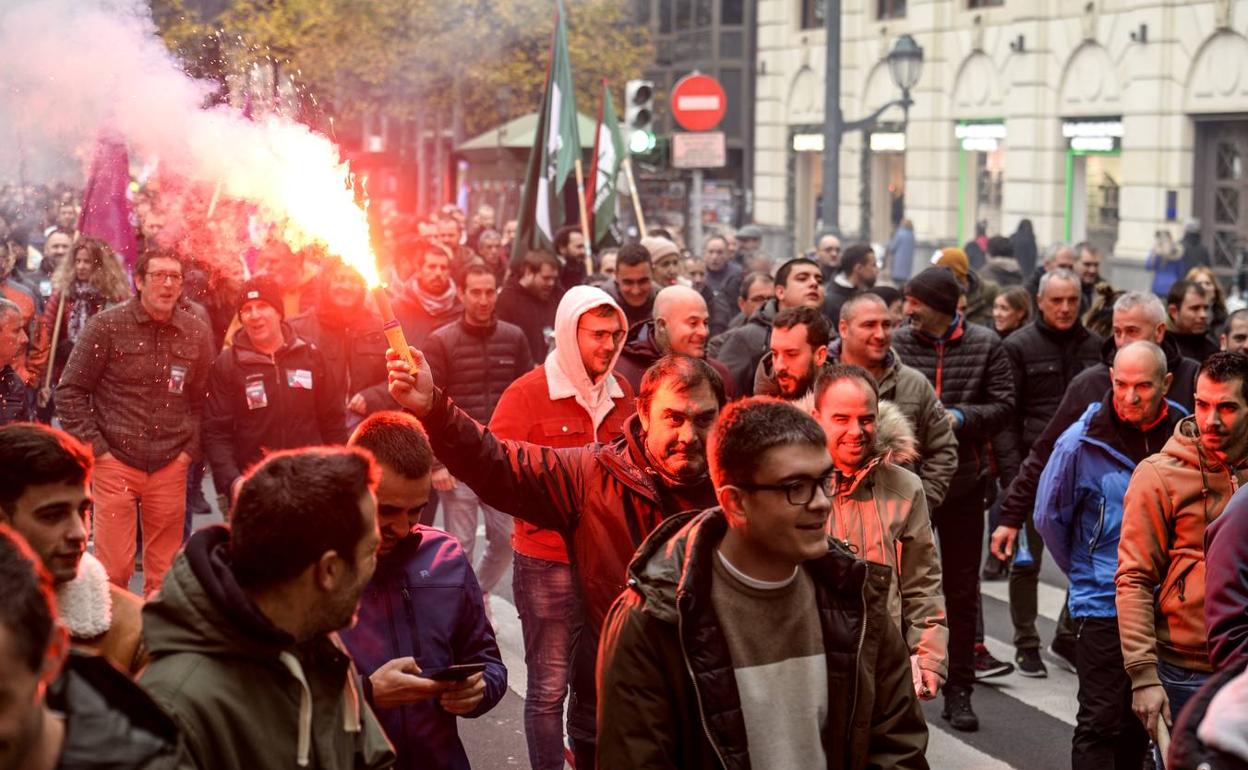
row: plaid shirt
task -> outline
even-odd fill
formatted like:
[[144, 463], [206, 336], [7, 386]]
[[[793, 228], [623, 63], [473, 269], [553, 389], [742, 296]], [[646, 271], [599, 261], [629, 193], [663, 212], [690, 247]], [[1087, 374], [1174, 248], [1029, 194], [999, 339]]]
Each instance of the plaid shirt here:
[[59, 384], [56, 398], [64, 429], [92, 447], [97, 457], [107, 452], [131, 467], [147, 472], [160, 470], [184, 451], [196, 459], [200, 456], [200, 425], [208, 378], [215, 355], [210, 327], [179, 306], [169, 321], [161, 323], [150, 317], [137, 296], [90, 319], [73, 349]]

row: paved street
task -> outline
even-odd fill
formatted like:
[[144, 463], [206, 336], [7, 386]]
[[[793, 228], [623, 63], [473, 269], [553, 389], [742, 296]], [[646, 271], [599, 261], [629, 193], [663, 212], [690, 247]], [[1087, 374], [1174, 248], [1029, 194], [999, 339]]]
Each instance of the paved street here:
[[[933, 770], [1046, 770], [1068, 767], [1071, 736], [1077, 709], [1075, 676], [1062, 669], [1045, 653], [1050, 675], [1045, 679], [1032, 679], [1013, 674], [977, 687], [973, 703], [981, 722], [980, 732], [968, 734], [952, 731], [940, 717], [940, 699], [926, 705], [924, 710], [930, 729], [928, 758]], [[461, 720], [461, 733], [473, 766], [482, 770], [513, 767], [528, 768], [523, 721], [523, 700], [526, 688], [522, 638], [508, 574], [491, 597], [491, 608], [501, 650], [509, 673], [509, 693], [495, 709], [478, 720]], [[1013, 660], [1007, 582], [983, 583], [986, 642], [991, 651], [1002, 660]], [[1042, 572], [1039, 630], [1046, 643], [1051, 639], [1064, 597], [1065, 579], [1048, 560]], [[221, 520], [215, 511], [211, 517], [196, 517], [196, 528]], [[483, 526], [478, 533], [478, 559], [485, 540]], [[136, 574], [131, 588], [137, 591], [141, 586], [141, 574]]]

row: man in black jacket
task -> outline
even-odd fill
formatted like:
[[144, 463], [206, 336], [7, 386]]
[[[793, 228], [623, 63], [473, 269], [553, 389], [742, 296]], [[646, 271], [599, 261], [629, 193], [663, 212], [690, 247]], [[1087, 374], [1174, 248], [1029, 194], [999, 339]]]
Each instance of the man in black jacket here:
[[[1004, 346], [1013, 366], [1017, 399], [1017, 418], [1012, 428], [1019, 447], [1029, 447], [1036, 442], [1056, 412], [1068, 387], [1078, 373], [1101, 362], [1102, 338], [1080, 324], [1081, 281], [1074, 271], [1054, 267], [1040, 279], [1036, 302], [1038, 315], [1035, 321], [1006, 338]], [[1016, 650], [1015, 663], [1023, 676], [1044, 677], [1048, 672], [1040, 657], [1040, 640], [1035, 626], [1037, 594], [1043, 543], [1027, 516], [1026, 527], [1033, 561], [1027, 565], [1011, 564], [1009, 580], [1010, 605]], [[1058, 650], [1073, 649], [1072, 636], [1055, 644]], [[1006, 484], [1014, 480], [1003, 474], [1002, 483]]]
[[266, 276], [256, 276], [244, 284], [240, 292], [238, 316], [242, 324], [231, 345], [219, 354], [209, 379], [209, 393], [204, 414], [203, 443], [218, 493], [232, 501], [244, 472], [270, 451], [318, 445], [346, 443], [347, 434], [342, 399], [330, 386], [325, 362], [318, 348], [297, 336], [283, 321], [281, 295], [277, 285]]
[[969, 323], [956, 311], [961, 289], [950, 269], [935, 267], [926, 269], [910, 281], [906, 288], [905, 311], [911, 322], [894, 333], [893, 348], [905, 363], [928, 377], [948, 414], [958, 440], [958, 465], [944, 501], [932, 511], [932, 523], [938, 533], [949, 629], [949, 673], [942, 716], [958, 731], [978, 730], [978, 719], [971, 706], [971, 692], [975, 677], [974, 654], [979, 588], [978, 575], [984, 524], [985, 495], [990, 468], [987, 459], [987, 445], [993, 436], [1008, 428], [1015, 415], [1015, 386], [1009, 360], [995, 331]]
[[1030, 450], [1004, 496], [1000, 510], [1000, 524], [992, 535], [991, 551], [998, 558], [1005, 560], [1013, 553], [1019, 531], [1033, 510], [1040, 476], [1048, 461], [1058, 437], [1083, 414], [1089, 405], [1100, 401], [1111, 387], [1109, 370], [1117, 350], [1133, 342], [1150, 341], [1160, 345], [1166, 357], [1168, 372], [1173, 378], [1167, 398], [1192, 414], [1198, 363], [1181, 355], [1176, 344], [1166, 335], [1165, 310], [1159, 297], [1149, 292], [1127, 292], [1115, 302], [1113, 312], [1113, 338], [1105, 341], [1102, 347], [1102, 362], [1083, 371], [1072, 380], [1057, 409], [1042, 433], [1030, 446]]
[[1209, 356], [1218, 351], [1218, 345], [1210, 335], [1211, 302], [1213, 298], [1207, 294], [1205, 288], [1195, 282], [1180, 280], [1173, 283], [1167, 295], [1167, 310], [1169, 317], [1169, 330], [1167, 334], [1176, 342], [1184, 355], [1202, 363]]
[[823, 312], [832, 328], [836, 330], [839, 320], [841, 307], [849, 297], [866, 290], [874, 286], [878, 275], [878, 265], [875, 253], [871, 246], [865, 243], [855, 243], [846, 248], [840, 258], [839, 268], [825, 288], [825, 298], [823, 304]]
[[725, 399], [721, 380], [703, 360], [667, 355], [648, 370], [637, 398], [637, 414], [626, 422], [623, 436], [613, 442], [577, 448], [554, 449], [524, 442], [500, 440], [472, 420], [437, 388], [425, 357], [417, 357], [418, 370], [410, 374], [407, 365], [389, 354], [391, 395], [423, 422], [436, 455], [485, 502], [537, 526], [563, 534], [583, 598], [585, 626], [575, 648], [572, 666], [573, 694], [568, 726], [578, 767], [594, 767], [596, 695], [592, 681], [599, 633], [610, 605], [625, 587], [627, 565], [645, 537], [665, 518], [684, 511], [712, 507], [716, 498], [707, 470], [705, 439]]
[[617, 693], [600, 708], [599, 770], [670, 767], [685, 770], [728, 767], [926, 768], [927, 732], [910, 684], [908, 652], [888, 608], [891, 581], [887, 568], [854, 558], [824, 533], [838, 476], [819, 425], [799, 409], [766, 398], [730, 404], [716, 425], [709, 448], [719, 508], [670, 518], [650, 535], [629, 567], [629, 586], [613, 605], [602, 638], [598, 675], [601, 691]]
[[512, 273], [499, 294], [496, 310], [499, 320], [515, 325], [523, 331], [528, 342], [532, 360], [540, 365], [545, 359], [549, 348], [547, 334], [553, 336], [555, 314], [561, 294], [557, 297], [556, 290], [559, 279], [559, 266], [555, 256], [543, 251], [529, 251], [520, 263], [520, 269]]
[[[486, 265], [470, 263], [464, 271], [464, 284], [459, 293], [464, 312], [461, 319], [434, 332], [427, 342], [424, 352], [436, 381], [480, 424], [488, 424], [500, 397], [510, 384], [533, 368], [529, 347], [523, 331], [518, 326], [496, 319], [496, 278]], [[454, 478], [444, 466], [433, 470], [433, 485], [439, 491], [447, 530], [460, 542], [469, 563], [473, 564], [479, 509], [485, 521], [487, 547], [476, 570], [479, 582], [488, 606], [488, 594], [510, 567], [512, 559], [511, 537], [512, 523], [508, 515], [481, 501], [469, 486]]]

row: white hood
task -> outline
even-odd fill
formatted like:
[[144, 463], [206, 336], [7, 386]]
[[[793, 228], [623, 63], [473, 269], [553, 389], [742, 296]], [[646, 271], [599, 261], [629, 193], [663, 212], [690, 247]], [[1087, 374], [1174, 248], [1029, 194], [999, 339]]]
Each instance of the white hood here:
[[580, 355], [576, 332], [580, 317], [586, 312], [596, 307], [608, 305], [615, 309], [623, 329], [628, 329], [626, 316], [615, 301], [603, 290], [590, 286], [576, 286], [566, 292], [558, 305], [555, 321], [555, 347], [545, 359], [545, 369], [549, 393], [552, 399], [573, 398], [586, 410], [592, 421], [594, 433], [614, 406], [613, 399], [623, 397], [623, 393], [612, 371], [623, 349], [622, 344], [616, 349], [610, 371], [596, 383], [591, 382]]

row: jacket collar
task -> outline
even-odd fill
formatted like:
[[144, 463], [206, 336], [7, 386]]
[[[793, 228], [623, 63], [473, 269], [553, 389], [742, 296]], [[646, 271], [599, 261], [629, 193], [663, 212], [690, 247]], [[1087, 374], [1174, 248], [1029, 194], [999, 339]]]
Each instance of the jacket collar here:
[[[308, 346], [306, 341], [301, 338], [286, 321], [282, 321], [281, 325], [284, 341], [283, 345], [272, 355], [273, 360]], [[252, 342], [246, 329], [241, 327], [235, 334], [233, 346], [237, 353], [247, 352], [255, 354], [269, 360], [269, 356], [258, 351]]]
[[56, 587], [57, 603], [60, 616], [65, 623], [71, 636], [76, 639], [91, 639], [106, 633], [112, 625], [112, 598], [107, 574], [103, 566], [90, 552], [83, 554], [77, 574], [74, 578]]
[[[1122, 438], [1129, 433], [1141, 433], [1139, 429], [1123, 422], [1117, 418], [1113, 403], [1113, 394], [1111, 389], [1099, 402], [1089, 405], [1081, 419], [1084, 426], [1082, 438], [1115, 453], [1125, 465], [1132, 467], [1137, 464], [1139, 460], [1132, 459], [1130, 450]], [[1163, 401], [1163, 412], [1155, 423], [1142, 433], [1157, 441], [1156, 446], [1163, 446], [1183, 416], [1181, 410], [1175, 405], [1167, 401]]]
[[[131, 313], [137, 324], [173, 325], [179, 332], [187, 332], [186, 321], [190, 317], [188, 312], [179, 305], [175, 305], [170, 319], [166, 322], [159, 321], [151, 316], [142, 304], [141, 297], [137, 294], [127, 301]], [[179, 302], [183, 301], [180, 297]]]

